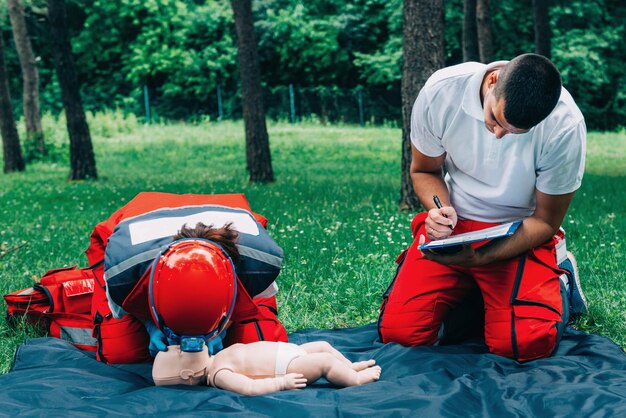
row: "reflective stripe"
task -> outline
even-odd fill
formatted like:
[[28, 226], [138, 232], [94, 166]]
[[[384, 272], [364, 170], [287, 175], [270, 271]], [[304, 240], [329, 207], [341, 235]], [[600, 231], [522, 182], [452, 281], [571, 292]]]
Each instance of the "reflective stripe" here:
[[222, 211], [216, 211], [214, 210], [180, 216], [165, 216], [154, 219], [150, 219], [138, 221], [129, 224], [129, 232], [131, 245], [135, 245], [167, 237], [172, 237], [181, 229], [181, 225], [185, 224], [193, 229], [197, 223], [201, 222], [207, 225], [211, 225], [215, 228], [220, 228], [229, 223], [233, 229], [239, 232], [255, 236], [259, 235], [259, 229], [255, 220], [248, 212]]
[[109, 278], [115, 276], [128, 269], [144, 262], [151, 261], [155, 259], [163, 249], [167, 248], [169, 244], [158, 248], [149, 250], [129, 258], [113, 266], [105, 271], [106, 277]]
[[23, 291], [17, 294], [17, 296], [22, 296], [32, 294], [34, 292], [34, 288], [31, 287], [31, 288], [24, 289]]
[[[112, 314], [115, 319], [121, 319], [127, 312], [120, 306], [116, 303], [110, 295], [109, 290], [110, 290], [110, 286], [106, 286], [106, 296], [109, 308], [110, 309]], [[105, 276], [104, 275], [106, 281], [106, 274]]]
[[279, 289], [277, 284], [274, 280], [264, 291], [254, 296], [254, 298], [268, 298], [272, 296], [276, 295]]
[[220, 208], [225, 210], [229, 210], [242, 211], [247, 213], [254, 217], [251, 212], [243, 208], [229, 206], [216, 203], [207, 203], [209, 204], [187, 205], [172, 207], [160, 207], [147, 212], [142, 213], [134, 216], [124, 218], [120, 223], [121, 223], [133, 220], [137, 218], [157, 212], [164, 211], [173, 211], [181, 209], [192, 209], [208, 207], [213, 208]]
[[64, 326], [60, 326], [60, 338], [75, 344], [93, 346], [97, 346], [97, 340], [92, 335], [92, 328], [76, 327]]
[[280, 268], [282, 264], [282, 258], [253, 248], [240, 245], [237, 245], [240, 255], [248, 257], [255, 260], [260, 261], [278, 268]]

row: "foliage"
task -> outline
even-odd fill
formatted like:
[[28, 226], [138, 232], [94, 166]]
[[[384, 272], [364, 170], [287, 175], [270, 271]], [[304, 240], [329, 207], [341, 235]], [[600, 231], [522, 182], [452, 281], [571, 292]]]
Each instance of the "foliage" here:
[[285, 84], [296, 83], [307, 86], [314, 86], [318, 84], [335, 84], [337, 76], [329, 69], [334, 68], [337, 74], [349, 69], [350, 64], [348, 55], [339, 45], [338, 38], [341, 28], [339, 22], [335, 19], [323, 19], [308, 15], [304, 5], [298, 2], [284, 8], [264, 10], [263, 17], [259, 19], [256, 25], [260, 34], [258, 42], [263, 64], [262, 71], [266, 79], [274, 80], [272, 84]]
[[[157, 96], [163, 113], [171, 117], [187, 117], [191, 115], [206, 113], [213, 101], [209, 100], [218, 85], [234, 84], [233, 76], [236, 66], [236, 51], [232, 27], [232, 13], [227, 2], [209, 2], [205, 5], [189, 1], [161, 0], [140, 1], [136, 0], [124, 0], [117, 2], [97, 1], [85, 6], [86, 17], [84, 28], [74, 41], [75, 50], [83, 73], [94, 74], [98, 84], [94, 92], [100, 96], [91, 99], [105, 107], [117, 107], [137, 113], [142, 113], [141, 100], [128, 102], [127, 97], [141, 98], [143, 85], [149, 86], [151, 96]], [[111, 76], [117, 88], [112, 88]]]
[[[0, 294], [26, 287], [50, 268], [87, 263], [83, 253], [89, 244], [89, 236], [96, 223], [104, 219], [142, 190], [181, 193], [245, 193], [254, 210], [269, 218], [269, 231], [285, 252], [285, 263], [279, 279], [279, 315], [290, 332], [307, 327], [351, 327], [375, 321], [383, 293], [395, 274], [395, 256], [411, 242], [410, 222], [413, 214], [398, 212], [400, 130], [306, 123], [295, 125], [269, 123], [276, 183], [258, 186], [247, 182], [242, 122], [159, 125], [144, 125], [110, 114], [96, 114], [90, 123], [103, 126], [94, 132], [108, 132], [107, 137], [93, 134], [100, 181], [66, 182], [67, 162], [31, 164], [26, 172], [0, 176]], [[605, 335], [626, 348], [626, 289], [624, 240], [626, 197], [622, 190], [626, 175], [626, 134], [590, 134], [586, 175], [565, 220], [568, 246], [577, 256], [581, 281], [590, 305], [590, 312], [577, 322], [580, 329]], [[0, 316], [0, 371], [7, 371], [16, 346], [34, 333], [24, 329], [13, 335]], [[63, 121], [56, 122], [61, 133]]]
[[355, 65], [362, 70], [362, 76], [368, 84], [379, 85], [397, 85], [401, 80], [402, 72], [397, 70], [401, 68], [402, 58], [402, 42], [400, 37], [392, 37], [385, 45], [384, 50], [373, 54], [355, 53]]
[[592, 127], [599, 129], [613, 129], [618, 121], [622, 121], [622, 126], [626, 118], [626, 76], [623, 70], [626, 53], [623, 47], [623, 41], [626, 36], [626, 14], [623, 7], [620, 15], [617, 7], [609, 8], [604, 0], [595, 0], [581, 3], [563, 2], [554, 8], [553, 19], [554, 34], [553, 47], [555, 64], [562, 69], [563, 80]]
[[[67, 0], [69, 23], [85, 106], [87, 110], [120, 109], [126, 113], [144, 114], [144, 85], [147, 89], [152, 113], [159, 117], [191, 120], [218, 113], [217, 88], [222, 92], [224, 116], [240, 118], [235, 31], [229, 0], [202, 1], [192, 0], [131, 0], [82, 2]], [[375, 97], [379, 89], [399, 92], [402, 56], [402, 0], [351, 0], [304, 2], [300, 0], [254, 0], [255, 25], [264, 87], [269, 91], [290, 85], [307, 89], [372, 89], [370, 96]], [[549, 5], [553, 36], [553, 59], [561, 70], [566, 87], [573, 95], [586, 117], [588, 126], [593, 129], [617, 129], [626, 121], [626, 74], [622, 71], [626, 58], [622, 42], [625, 36], [626, 4], [616, 0], [556, 0]], [[518, 54], [534, 50], [532, 0], [491, 0], [495, 59], [509, 59]], [[62, 108], [50, 47], [44, 0], [25, 1], [26, 15], [35, 53], [40, 57], [41, 101], [43, 110], [58, 113]], [[446, 66], [462, 62], [461, 33], [463, 17], [463, 0], [445, 1], [445, 25]], [[14, 101], [21, 101], [20, 67], [12, 44], [8, 20], [3, 19], [2, 34], [7, 42], [6, 55]], [[383, 100], [370, 102], [374, 114], [381, 114], [387, 107]], [[400, 111], [378, 120], [399, 118]], [[284, 113], [271, 109], [268, 113], [284, 118]], [[21, 114], [21, 106], [15, 105], [16, 113]]]

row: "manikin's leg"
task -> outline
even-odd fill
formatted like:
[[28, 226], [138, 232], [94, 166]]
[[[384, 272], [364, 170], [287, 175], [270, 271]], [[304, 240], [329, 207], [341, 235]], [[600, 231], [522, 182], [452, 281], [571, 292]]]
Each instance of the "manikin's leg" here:
[[316, 341], [314, 342], [306, 343], [299, 346], [303, 349], [308, 353], [330, 353], [339, 360], [347, 365], [356, 371], [363, 370], [374, 365], [376, 361], [372, 359], [370, 360], [358, 362], [352, 362], [348, 359], [340, 352], [334, 348], [331, 344], [325, 341]]
[[330, 382], [339, 386], [352, 386], [370, 383], [379, 379], [381, 372], [380, 366], [371, 366], [359, 371], [354, 370], [351, 366], [329, 353], [324, 352], [322, 353], [313, 353], [298, 357], [292, 360], [287, 369], [287, 373], [302, 373], [307, 380], [307, 385], [311, 384], [323, 376]]

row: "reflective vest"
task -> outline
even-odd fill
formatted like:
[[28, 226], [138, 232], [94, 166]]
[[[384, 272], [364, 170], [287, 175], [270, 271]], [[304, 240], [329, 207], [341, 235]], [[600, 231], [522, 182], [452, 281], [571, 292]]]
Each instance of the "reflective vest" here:
[[[198, 221], [218, 228], [229, 222], [239, 234], [237, 245], [241, 258], [236, 268], [240, 280], [250, 296], [267, 297], [274, 295], [277, 290], [275, 280], [279, 273], [283, 258], [283, 251], [266, 232], [267, 218], [252, 212], [244, 194], [201, 195], [187, 194], [183, 195], [155, 192], [142, 192], [117, 211], [107, 220], [97, 225], [91, 237], [91, 245], [87, 252], [89, 261], [104, 257], [104, 275], [109, 303], [114, 317], [119, 318], [127, 311], [142, 314], [146, 311], [137, 305], [143, 305], [145, 289], [136, 287], [145, 286], [145, 278], [154, 259], [172, 242], [172, 238], [184, 224], [193, 229]], [[135, 301], [138, 293], [140, 302]], [[133, 308], [142, 310], [133, 312]]]

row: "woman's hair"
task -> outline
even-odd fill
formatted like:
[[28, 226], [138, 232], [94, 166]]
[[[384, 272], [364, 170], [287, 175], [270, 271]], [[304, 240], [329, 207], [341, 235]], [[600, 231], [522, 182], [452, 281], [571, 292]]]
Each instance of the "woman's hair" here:
[[199, 221], [193, 229], [184, 224], [179, 231], [173, 238], [174, 241], [187, 238], [200, 238], [209, 240], [221, 246], [222, 248], [236, 265], [239, 262], [240, 258], [239, 252], [236, 246], [236, 242], [238, 238], [238, 232], [232, 228], [232, 223], [228, 223], [220, 228], [214, 228], [213, 225], [206, 225]]

